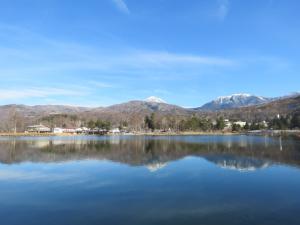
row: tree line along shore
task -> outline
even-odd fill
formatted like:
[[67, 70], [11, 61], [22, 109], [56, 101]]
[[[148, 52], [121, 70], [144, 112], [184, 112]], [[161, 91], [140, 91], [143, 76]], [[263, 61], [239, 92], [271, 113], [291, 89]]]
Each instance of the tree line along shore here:
[[[114, 124], [109, 121], [99, 119], [93, 120], [91, 119], [82, 123], [78, 123], [78, 125], [74, 127], [67, 127], [67, 126], [62, 119], [60, 127], [46, 121], [46, 125], [32, 125], [28, 126], [23, 130], [17, 129], [17, 122], [12, 130], [0, 132], [0, 136], [47, 136], [52, 135], [67, 136], [76, 134], [81, 135], [92, 135], [96, 134], [105, 135], [126, 134], [131, 135], [215, 135], [220, 134], [224, 135], [237, 134], [269, 134], [273, 135], [282, 134], [294, 134], [298, 135], [300, 124], [300, 115], [296, 114], [292, 115], [282, 116], [278, 115], [270, 120], [264, 121], [249, 122], [247, 121], [233, 121], [219, 116], [216, 120], [193, 116], [177, 121], [173, 121], [173, 124], [165, 118], [159, 118], [153, 113], [144, 117], [142, 129], [134, 129], [126, 120], [118, 124]], [[72, 116], [73, 120], [77, 120], [77, 117]]]
[[55, 128], [64, 132], [82, 128], [86, 128], [92, 130], [98, 130], [107, 131], [118, 128], [121, 131], [136, 133], [161, 132], [172, 132], [174, 133], [185, 132], [246, 132], [256, 130], [296, 130], [300, 128], [300, 96], [287, 98], [279, 99], [266, 104], [218, 110], [204, 110], [196, 108], [184, 108], [179, 106], [162, 103], [157, 103], [142, 101], [132, 101], [106, 107], [87, 108], [56, 105], [43, 105], [37, 106], [15, 105], [10, 105], [0, 106], [0, 132], [13, 133], [21, 133], [30, 130], [30, 126], [43, 125], [53, 132]]
[[[112, 134], [108, 133], [103, 135], [107, 136], [124, 135], [147, 136], [182, 136], [205, 135], [257, 135], [280, 136], [292, 136], [299, 137], [300, 139], [300, 130], [254, 130], [256, 131], [242, 132], [219, 131], [203, 132], [196, 132], [198, 131], [190, 132], [142, 132], [126, 133]], [[10, 132], [9, 133], [5, 132], [0, 132], [0, 137], [43, 137], [58, 136], [62, 137], [67, 136], [72, 136], [95, 135], [99, 135], [97, 134], [88, 134], [68, 133], [51, 133], [53, 132], [45, 133], [36, 133], [20, 132], [16, 133]]]

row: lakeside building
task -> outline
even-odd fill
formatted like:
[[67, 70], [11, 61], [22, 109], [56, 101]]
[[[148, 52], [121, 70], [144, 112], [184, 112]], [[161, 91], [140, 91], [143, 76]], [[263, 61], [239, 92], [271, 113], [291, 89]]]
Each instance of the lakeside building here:
[[104, 129], [101, 129], [97, 127], [96, 128], [90, 129], [85, 133], [89, 134], [93, 134], [104, 135], [108, 133], [108, 130]]
[[[67, 128], [55, 127], [52, 129], [41, 124], [39, 125], [32, 125], [27, 127], [25, 132], [30, 133], [48, 133], [61, 134], [65, 133], [74, 134], [81, 134], [86, 133], [87, 135], [90, 131], [90, 129], [85, 127], [77, 128]], [[97, 130], [96, 129], [95, 134], [99, 134], [99, 130]], [[106, 133], [101, 131], [100, 133]]]
[[237, 121], [232, 124], [238, 125], [243, 128], [243, 126], [244, 128], [247, 122], [241, 121]]
[[74, 128], [64, 128], [63, 131], [63, 133], [68, 133], [75, 134], [76, 133], [76, 129]]
[[39, 125], [32, 125], [27, 127], [25, 132], [34, 133], [50, 133], [51, 131], [51, 129], [50, 128], [45, 126], [41, 124]]
[[114, 128], [110, 130], [109, 133], [114, 134], [120, 134], [121, 132], [119, 128]]
[[91, 130], [89, 128], [83, 127], [79, 127], [81, 128], [77, 128], [76, 131], [77, 134], [82, 134], [87, 133]]
[[224, 119], [225, 127], [225, 129], [230, 129], [232, 127], [232, 123], [228, 120], [230, 119]]
[[77, 128], [64, 128], [56, 127], [53, 129], [53, 133], [57, 134], [68, 133], [72, 133], [70, 134], [75, 133], [80, 134], [87, 133], [91, 130], [90, 129], [85, 127]]
[[62, 134], [64, 130], [63, 128], [56, 127], [53, 129], [53, 133], [58, 134]]

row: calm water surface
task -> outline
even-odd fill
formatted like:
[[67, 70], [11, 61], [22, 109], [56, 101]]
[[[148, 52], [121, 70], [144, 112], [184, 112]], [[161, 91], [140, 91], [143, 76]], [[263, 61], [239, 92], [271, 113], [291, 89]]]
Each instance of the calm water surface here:
[[137, 137], [133, 136], [111, 137], [82, 136], [76, 137], [0, 138], [0, 224], [8, 225], [15, 224], [73, 225], [98, 224], [110, 225], [185, 224], [217, 224], [264, 224], [300, 225], [300, 140], [293, 138], [273, 138], [253, 136], [191, 136], [159, 137]]

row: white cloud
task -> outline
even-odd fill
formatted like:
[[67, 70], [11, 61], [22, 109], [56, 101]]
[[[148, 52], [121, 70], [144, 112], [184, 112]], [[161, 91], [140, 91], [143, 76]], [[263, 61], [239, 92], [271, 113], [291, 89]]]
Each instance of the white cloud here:
[[[103, 74], [107, 74], [128, 72], [132, 75], [137, 74], [144, 74], [145, 71], [155, 70], [156, 75], [160, 72], [167, 72], [171, 74], [170, 70], [175, 71], [179, 68], [183, 68], [186, 70], [192, 70], [196, 67], [211, 66], [229, 66], [237, 64], [233, 60], [221, 57], [216, 57], [194, 54], [186, 54], [162, 51], [151, 51], [140, 49], [135, 49], [117, 46], [119, 47], [115, 49], [107, 49], [103, 46], [95, 47], [82, 44], [59, 41], [50, 39], [41, 35], [16, 27], [2, 26], [0, 23], [0, 37], [2, 33], [11, 34], [3, 39], [5, 40], [11, 37], [15, 39], [15, 47], [0, 46], [0, 76], [10, 77], [35, 76], [52, 76], [56, 74], [75, 74], [81, 71], [93, 70]], [[97, 82], [96, 86], [101, 87], [109, 87], [112, 85], [101, 82]], [[22, 38], [25, 34], [26, 39]]]
[[23, 89], [1, 89], [0, 92], [0, 100], [18, 99], [31, 98], [33, 97], [44, 98], [51, 96], [81, 96], [85, 94], [86, 94], [79, 90], [72, 90], [56, 88], [50, 88], [46, 87], [42, 88], [31, 87], [33, 88]]
[[218, 7], [216, 15], [219, 19], [223, 21], [225, 19], [229, 12], [229, 0], [218, 0]]
[[141, 62], [151, 65], [160, 65], [172, 64], [176, 65], [183, 64], [187, 65], [191, 64], [198, 65], [217, 65], [222, 66], [233, 65], [233, 61], [223, 58], [204, 56], [195, 55], [183, 54], [170, 53], [168, 52], [157, 51], [155, 52], [143, 52], [136, 55], [132, 58], [135, 58]]
[[120, 11], [126, 14], [130, 14], [130, 12], [127, 5], [124, 0], [112, 0], [113, 2]]
[[[0, 23], [0, 39], [6, 40], [10, 37], [14, 38], [14, 45], [6, 46], [0, 43], [0, 80], [3, 82], [0, 85], [0, 102], [6, 104], [12, 102], [26, 102], [26, 104], [35, 104], [43, 98], [43, 103], [82, 105], [88, 106], [109, 105], [116, 102], [114, 98], [101, 97], [109, 93], [111, 88], [127, 88], [142, 80], [149, 80], [160, 83], [164, 80], [185, 80], [189, 77], [207, 75], [211, 70], [215, 71], [221, 69], [234, 67], [239, 62], [227, 58], [210, 56], [198, 54], [179, 53], [157, 50], [152, 51], [141, 49], [135, 49], [124, 46], [108, 49], [103, 46], [92, 46], [76, 43], [71, 43], [49, 38], [33, 32], [24, 30], [26, 28], [8, 27], [2, 27]], [[158, 94], [168, 95], [167, 91], [157, 90], [146, 95]], [[89, 96], [89, 102], [80, 100], [82, 96]], [[10, 36], [1, 39], [3, 33]], [[77, 100], [73, 100], [72, 96], [76, 96]], [[22, 38], [26, 32], [25, 38]]]
[[88, 83], [93, 86], [94, 86], [98, 88], [110, 88], [114, 87], [114, 85], [109, 83], [97, 81], [89, 81]]

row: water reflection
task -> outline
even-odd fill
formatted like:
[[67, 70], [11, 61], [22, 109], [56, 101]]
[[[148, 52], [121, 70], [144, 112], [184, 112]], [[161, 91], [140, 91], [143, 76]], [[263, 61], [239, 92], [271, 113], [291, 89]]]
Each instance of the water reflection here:
[[251, 171], [261, 168], [265, 168], [274, 163], [286, 164], [296, 166], [300, 166], [300, 145], [298, 140], [293, 138], [278, 138], [235, 136], [205, 136], [197, 137], [193, 136], [157, 137], [128, 137], [73, 137], [28, 138], [14, 139], [2, 139], [0, 142], [0, 163], [11, 164], [25, 162], [58, 162], [89, 159], [98, 160], [107, 160], [127, 164], [131, 166], [143, 166], [148, 167], [149, 171], [154, 172], [165, 167], [169, 162], [181, 159], [188, 156], [192, 156], [201, 157], [223, 168], [232, 169], [236, 169], [242, 171]]
[[214, 156], [209, 156], [203, 157], [209, 161], [214, 163], [222, 168], [236, 170], [245, 172], [250, 171], [254, 171], [258, 169], [261, 169], [266, 168], [272, 165], [272, 161], [259, 159], [248, 157], [239, 156], [231, 155], [218, 155]]
[[90, 136], [80, 137], [20, 138], [16, 139], [0, 138], [0, 210], [1, 224], [52, 225], [60, 224], [69, 225], [95, 224], [116, 225], [141, 225], [166, 224], [179, 225], [196, 224], [217, 225], [221, 224], [242, 225], [262, 224], [266, 225], [283, 224], [296, 225], [300, 224], [299, 212], [300, 208], [300, 159], [299, 140], [291, 138], [273, 138], [245, 136], [219, 136], [129, 137], [103, 137]]

